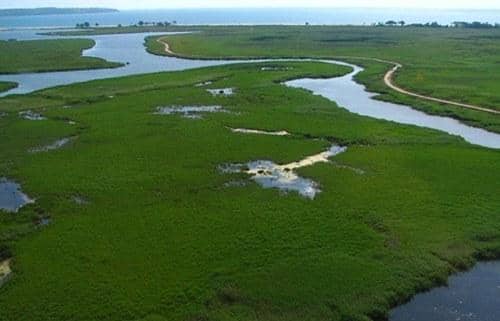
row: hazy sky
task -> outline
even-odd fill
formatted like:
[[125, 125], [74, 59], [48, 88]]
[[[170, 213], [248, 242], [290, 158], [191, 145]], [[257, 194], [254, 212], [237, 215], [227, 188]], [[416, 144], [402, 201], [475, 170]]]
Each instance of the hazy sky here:
[[224, 7], [281, 7], [285, 6], [292, 7], [400, 7], [423, 8], [493, 8], [500, 9], [500, 0], [393, 0], [253, 0], [249, 1], [245, 0], [139, 0], [33, 0], [0, 0], [0, 8], [40, 7], [45, 6], [74, 7], [109, 7], [121, 9], [130, 9], [134, 8], [145, 9], [161, 8]]

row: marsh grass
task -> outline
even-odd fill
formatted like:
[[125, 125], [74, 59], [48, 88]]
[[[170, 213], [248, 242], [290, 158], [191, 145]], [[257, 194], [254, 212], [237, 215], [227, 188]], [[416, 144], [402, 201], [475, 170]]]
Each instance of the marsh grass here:
[[13, 82], [6, 82], [0, 81], [0, 93], [17, 87], [18, 85], [17, 83]]
[[[72, 70], [88, 69], [111, 68], [122, 66], [122, 63], [108, 62], [99, 58], [82, 56], [83, 50], [92, 48], [96, 43], [90, 39], [58, 39], [56, 40], [40, 40], [18, 41], [0, 41], [0, 74], [11, 74], [35, 72], [42, 72]], [[5, 91], [5, 85], [0, 85], [0, 91]]]
[[[309, 76], [334, 77], [350, 71], [345, 67], [316, 63], [282, 63], [280, 72], [260, 71], [265, 64], [247, 64], [93, 81], [0, 100], [0, 110], [9, 113], [0, 119], [0, 174], [14, 178], [37, 203], [24, 208], [16, 215], [0, 214], [0, 243], [14, 256], [13, 277], [0, 290], [0, 320], [66, 320], [77, 321], [168, 320], [360, 320], [384, 317], [390, 307], [402, 302], [418, 291], [441, 282], [458, 267], [469, 266], [480, 253], [500, 254], [499, 151], [476, 147], [443, 133], [354, 115], [319, 96], [280, 85], [281, 80]], [[269, 159], [277, 163], [288, 163], [325, 150], [333, 142], [350, 147], [347, 152], [336, 157], [335, 162], [364, 170], [364, 176], [327, 162], [300, 169], [297, 173], [320, 183], [323, 191], [314, 201], [251, 184], [239, 187], [224, 186], [236, 177], [218, 171], [219, 164], [245, 162], [252, 159]], [[212, 113], [197, 122], [174, 115], [160, 117], [152, 113], [158, 105], [221, 105], [232, 113]], [[63, 149], [37, 154], [26, 153], [30, 147], [47, 145], [61, 137], [80, 137]], [[236, 87], [239, 94], [227, 97], [214, 97], [196, 84], [213, 79], [215, 88]], [[243, 135], [230, 132], [228, 128], [257, 128], [268, 131], [287, 130], [291, 136]], [[42, 108], [47, 120], [38, 122], [19, 119], [17, 112], [30, 109], [35, 112]], [[35, 231], [34, 223], [39, 216], [53, 218], [50, 225]], [[73, 202], [75, 194], [92, 201], [82, 206]], [[71, 126], [64, 119], [72, 119], [79, 125]]]
[[[171, 50], [180, 56], [201, 59], [214, 58], [218, 59], [231, 58], [280, 58], [287, 57], [334, 58], [350, 61], [366, 68], [365, 72], [359, 74], [357, 79], [364, 84], [372, 91], [384, 94], [378, 98], [408, 105], [431, 114], [443, 115], [455, 118], [474, 126], [486, 128], [491, 131], [500, 132], [500, 117], [486, 113], [421, 100], [394, 92], [383, 84], [383, 76], [392, 66], [369, 60], [346, 58], [347, 57], [370, 57], [402, 63], [404, 67], [397, 73], [395, 81], [399, 86], [414, 92], [435, 97], [496, 109], [500, 109], [500, 71], [498, 62], [499, 42], [494, 40], [500, 35], [500, 29], [481, 30], [453, 28], [390, 28], [343, 26], [216, 26], [212, 27], [200, 27], [198, 33], [166, 36]], [[164, 46], [156, 41], [160, 37], [151, 37], [145, 42], [149, 51], [156, 54], [165, 55]]]

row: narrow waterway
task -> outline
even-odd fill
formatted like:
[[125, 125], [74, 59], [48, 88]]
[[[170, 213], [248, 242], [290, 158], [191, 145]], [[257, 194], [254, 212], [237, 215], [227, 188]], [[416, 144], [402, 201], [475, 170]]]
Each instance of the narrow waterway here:
[[[98, 57], [108, 61], [125, 63], [123, 67], [118, 68], [56, 72], [34, 73], [7, 75], [0, 75], [0, 81], [10, 81], [17, 82], [19, 86], [7, 92], [0, 93], [0, 97], [12, 94], [23, 94], [47, 88], [99, 79], [111, 78], [164, 71], [177, 71], [202, 67], [235, 63], [231, 61], [200, 61], [158, 56], [150, 54], [144, 49], [144, 38], [158, 33], [143, 33], [139, 34], [104, 35], [79, 37], [92, 39], [96, 42], [94, 47], [83, 52], [84, 56]], [[9, 39], [9, 36], [16, 36], [22, 39], [43, 39], [66, 38], [62, 37], [35, 36], [33, 30], [27, 30], [23, 35], [19, 30], [12, 34], [5, 31], [0, 33], [0, 39]]]
[[377, 94], [368, 92], [364, 86], [356, 82], [354, 78], [357, 74], [363, 71], [361, 67], [336, 61], [324, 61], [328, 63], [342, 64], [354, 68], [351, 73], [341, 77], [325, 79], [312, 79], [308, 78], [295, 80], [286, 82], [287, 86], [309, 90], [316, 95], [319, 95], [336, 102], [337, 104], [353, 113], [378, 119], [391, 121], [402, 124], [414, 125], [438, 130], [461, 137], [469, 143], [486, 147], [500, 149], [500, 135], [482, 129], [469, 126], [449, 117], [433, 116], [404, 105], [397, 104], [381, 101], [374, 99]]

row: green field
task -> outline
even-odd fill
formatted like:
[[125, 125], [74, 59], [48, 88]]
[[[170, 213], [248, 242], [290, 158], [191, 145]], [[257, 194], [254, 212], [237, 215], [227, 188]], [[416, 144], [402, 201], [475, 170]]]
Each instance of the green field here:
[[[276, 63], [292, 69], [264, 72], [258, 63], [137, 76], [78, 84], [0, 100], [0, 111], [8, 113], [0, 121], [0, 176], [15, 178], [38, 203], [26, 207], [18, 214], [0, 213], [0, 242], [14, 258], [14, 277], [0, 289], [0, 321], [89, 321], [140, 321], [311, 320], [356, 321], [381, 320], [391, 308], [420, 290], [442, 282], [453, 270], [471, 265], [475, 257], [491, 257], [500, 254], [500, 184], [500, 151], [476, 147], [443, 133], [354, 115], [323, 98], [298, 89], [286, 88], [278, 83], [288, 78], [338, 76], [349, 71], [345, 67], [315, 63]], [[320, 183], [322, 191], [315, 200], [260, 187], [242, 175], [222, 174], [217, 169], [220, 164], [265, 159], [287, 163], [325, 150], [332, 143], [348, 146], [348, 151], [325, 163], [302, 169], [298, 173]], [[230, 112], [209, 114], [198, 120], [152, 114], [157, 106], [220, 104]], [[46, 153], [30, 154], [26, 150], [70, 135], [78, 137], [63, 149]], [[286, 137], [234, 134], [227, 127], [288, 131], [293, 135]], [[196, 83], [213, 80], [212, 88], [235, 87], [235, 96], [214, 98]], [[17, 112], [36, 108], [49, 120], [31, 121], [20, 119]], [[52, 217], [51, 225], [41, 228], [33, 225], [42, 217]], [[249, 185], [228, 187], [227, 182], [244, 179]], [[75, 196], [87, 199], [86, 205], [73, 202]]]
[[[500, 65], [498, 59], [500, 48], [500, 29], [479, 30], [454, 28], [409, 28], [318, 26], [251, 26], [247, 27], [201, 27], [199, 33], [166, 37], [173, 51], [181, 56], [199, 58], [311, 57], [322, 58], [341, 58], [365, 67], [366, 71], [357, 78], [371, 90], [381, 93], [380, 99], [406, 104], [429, 113], [454, 117], [472, 125], [485, 128], [491, 131], [500, 132], [500, 116], [429, 102], [399, 94], [386, 87], [383, 82], [383, 75], [392, 65], [366, 60], [348, 59], [344, 57], [368, 57], [396, 61], [404, 65], [403, 69], [398, 73], [395, 82], [403, 88], [422, 94], [469, 104], [473, 104], [493, 109], [500, 109]], [[165, 55], [164, 46], [158, 43], [156, 38], [150, 38], [147, 43], [149, 51], [156, 54]]]
[[55, 40], [41, 40], [19, 41], [0, 41], [0, 74], [11, 74], [37, 72], [62, 71], [67, 70], [93, 69], [104, 68], [112, 68], [122, 66], [120, 63], [108, 62], [102, 59], [91, 57], [82, 57], [82, 51], [94, 47], [95, 41], [88, 39], [59, 39]]

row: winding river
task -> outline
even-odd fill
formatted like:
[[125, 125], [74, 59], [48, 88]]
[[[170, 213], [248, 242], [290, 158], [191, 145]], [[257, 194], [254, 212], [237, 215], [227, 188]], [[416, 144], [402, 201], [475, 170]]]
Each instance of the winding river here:
[[[170, 57], [157, 56], [147, 53], [144, 47], [144, 38], [157, 33], [143, 33], [141, 34], [128, 34], [89, 36], [84, 37], [92, 39], [97, 43], [94, 47], [83, 52], [84, 56], [98, 57], [106, 60], [125, 63], [123, 67], [111, 69], [88, 70], [7, 75], [0, 75], [0, 81], [13, 81], [19, 83], [18, 87], [7, 92], [1, 93], [0, 97], [12, 94], [23, 94], [51, 87], [93, 80], [164, 71], [177, 71], [209, 66], [214, 66], [246, 62], [256, 62], [258, 61], [210, 60], [192, 60]], [[351, 67], [353, 71], [345, 76], [327, 79], [300, 79], [287, 82], [287, 86], [305, 89], [334, 101], [344, 108], [354, 113], [379, 119], [393, 121], [398, 123], [430, 128], [446, 132], [450, 134], [460, 136], [469, 143], [486, 147], [500, 149], [500, 135], [466, 125], [452, 118], [429, 115], [406, 106], [379, 101], [372, 98], [378, 94], [368, 92], [364, 86], [354, 82], [354, 76], [364, 70], [360, 67], [335, 60], [320, 60], [326, 63], [340, 64]], [[15, 30], [0, 32], [0, 39], [8, 39], [15, 38], [21, 40], [55, 38], [36, 34], [37, 30]]]

